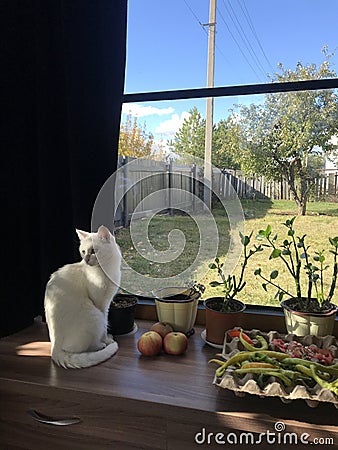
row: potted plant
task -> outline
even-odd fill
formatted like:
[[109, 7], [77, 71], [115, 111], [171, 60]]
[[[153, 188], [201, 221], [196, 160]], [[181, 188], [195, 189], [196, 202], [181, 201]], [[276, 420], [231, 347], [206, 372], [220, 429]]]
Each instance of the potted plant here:
[[220, 262], [219, 258], [215, 258], [214, 262], [209, 264], [209, 268], [217, 271], [218, 279], [209, 283], [211, 287], [222, 287], [223, 296], [209, 298], [205, 301], [206, 313], [206, 341], [213, 344], [222, 345], [224, 340], [224, 335], [227, 330], [240, 325], [241, 315], [247, 306], [237, 298], [238, 294], [242, 291], [246, 284], [244, 280], [244, 275], [248, 261], [254, 254], [262, 250], [261, 245], [257, 246], [249, 247], [251, 241], [252, 233], [248, 236], [240, 235], [241, 241], [243, 248], [243, 259], [239, 276], [233, 274], [225, 275], [224, 270], [224, 263]]
[[173, 327], [174, 331], [179, 331], [189, 335], [194, 333], [193, 327], [195, 323], [197, 312], [199, 299], [206, 288], [201, 284], [193, 281], [184, 286], [168, 287], [153, 291], [153, 295], [155, 298], [155, 303], [158, 320], [161, 322], [168, 323]]
[[[295, 216], [282, 224], [288, 229], [286, 240], [285, 238], [282, 243], [277, 243], [278, 236], [273, 234], [270, 224], [265, 230], [260, 230], [257, 238], [264, 242], [263, 246], [272, 250], [269, 257], [270, 260], [278, 259], [282, 261], [285, 266], [294, 286], [294, 290], [281, 286], [277, 281], [279, 270], [273, 270], [268, 277], [262, 274], [262, 270], [258, 268], [254, 273], [263, 280], [262, 286], [267, 292], [267, 286], [271, 285], [277, 289], [275, 297], [280, 300], [284, 311], [287, 331], [300, 336], [311, 335], [324, 336], [332, 333], [337, 310], [337, 306], [331, 302], [336, 288], [338, 269], [338, 237], [329, 238], [330, 247], [329, 251], [333, 256], [333, 262], [329, 277], [330, 281], [327, 289], [324, 280], [324, 276], [331, 268], [326, 263], [325, 250], [315, 251], [310, 255], [310, 246], [306, 245], [306, 235], [296, 237], [294, 226]], [[283, 301], [285, 295], [290, 297]]]
[[108, 329], [109, 333], [115, 336], [120, 335], [131, 333], [132, 331], [136, 330], [136, 326], [134, 321], [137, 303], [138, 300], [136, 296], [130, 294], [122, 293], [118, 293], [113, 299], [110, 306], [108, 314]]

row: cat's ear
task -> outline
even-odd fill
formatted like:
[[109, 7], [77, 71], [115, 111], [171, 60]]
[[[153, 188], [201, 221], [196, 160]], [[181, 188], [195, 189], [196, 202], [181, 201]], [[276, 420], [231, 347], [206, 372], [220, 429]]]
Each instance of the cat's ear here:
[[90, 233], [80, 230], [76, 229], [76, 232], [80, 240], [81, 240], [85, 239], [89, 237]]
[[101, 225], [98, 230], [98, 235], [99, 239], [104, 240], [108, 242], [110, 241], [111, 237], [111, 235], [109, 229], [102, 225]]

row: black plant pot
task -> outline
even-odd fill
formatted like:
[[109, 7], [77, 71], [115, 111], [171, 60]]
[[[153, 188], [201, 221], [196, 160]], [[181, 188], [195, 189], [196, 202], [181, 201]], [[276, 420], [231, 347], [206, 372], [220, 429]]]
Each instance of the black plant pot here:
[[108, 332], [113, 335], [120, 335], [129, 333], [133, 330], [135, 325], [134, 322], [135, 315], [137, 303], [137, 297], [132, 295], [124, 294], [117, 294], [114, 299], [110, 306], [108, 314]]

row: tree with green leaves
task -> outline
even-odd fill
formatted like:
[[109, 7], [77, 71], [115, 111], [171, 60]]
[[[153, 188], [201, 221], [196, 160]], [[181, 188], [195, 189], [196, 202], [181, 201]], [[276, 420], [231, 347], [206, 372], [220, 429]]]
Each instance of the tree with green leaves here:
[[205, 132], [205, 119], [203, 119], [201, 114], [195, 106], [189, 112], [189, 116], [183, 120], [182, 126], [176, 133], [173, 139], [168, 141], [168, 145], [171, 151], [181, 156], [188, 154], [204, 160]]
[[235, 149], [237, 149], [239, 145], [239, 125], [229, 117], [221, 120], [214, 126], [213, 134], [212, 157], [212, 163], [217, 167], [221, 169], [239, 169], [240, 167], [235, 158], [236, 153]]
[[[333, 142], [331, 138], [338, 133], [338, 96], [334, 89], [272, 94], [267, 94], [263, 103], [246, 106], [240, 106], [239, 113], [233, 116], [233, 121], [239, 124], [239, 128], [233, 130], [239, 143], [238, 147], [233, 149], [233, 155], [237, 156], [240, 162], [242, 171], [250, 175], [254, 174], [262, 175], [271, 180], [286, 180], [298, 208], [298, 215], [305, 215], [308, 196], [316, 174], [313, 164], [320, 157], [334, 155], [338, 148]], [[314, 64], [306, 66], [299, 62], [294, 71], [286, 69], [281, 64], [272, 81], [281, 82], [329, 78], [336, 77], [336, 73], [330, 66], [330, 55], [325, 51], [325, 61], [318, 67]]]
[[[181, 127], [176, 133], [174, 139], [169, 141], [168, 144], [172, 152], [184, 157], [185, 154], [191, 155], [204, 160], [205, 146], [205, 120], [195, 106], [189, 112], [189, 116], [183, 122]], [[236, 133], [228, 133], [228, 129], [233, 126], [229, 118], [216, 123], [213, 128], [212, 155], [212, 164], [219, 168], [239, 168], [238, 164], [234, 163], [232, 156], [232, 152], [227, 147], [233, 146], [236, 141]]]

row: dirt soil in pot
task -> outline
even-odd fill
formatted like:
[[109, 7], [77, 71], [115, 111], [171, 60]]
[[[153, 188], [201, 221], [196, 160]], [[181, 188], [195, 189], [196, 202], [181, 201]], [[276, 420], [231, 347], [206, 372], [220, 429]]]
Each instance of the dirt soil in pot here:
[[312, 298], [309, 302], [307, 298], [294, 298], [291, 300], [286, 301], [286, 304], [293, 310], [297, 312], [310, 313], [327, 313], [333, 310], [335, 306], [332, 304], [330, 304], [323, 308], [320, 308], [320, 307], [316, 299]]
[[131, 296], [129, 297], [124, 295], [122, 296], [117, 295], [111, 303], [111, 307], [112, 306], [115, 308], [125, 308], [136, 304], [137, 303], [137, 299], [135, 297]]
[[[242, 304], [235, 300], [231, 300], [229, 303], [229, 308], [227, 312], [238, 312], [242, 310]], [[209, 301], [208, 303], [208, 307], [213, 310], [216, 311], [221, 311], [223, 304], [224, 303], [220, 301], [215, 299], [214, 301]]]

